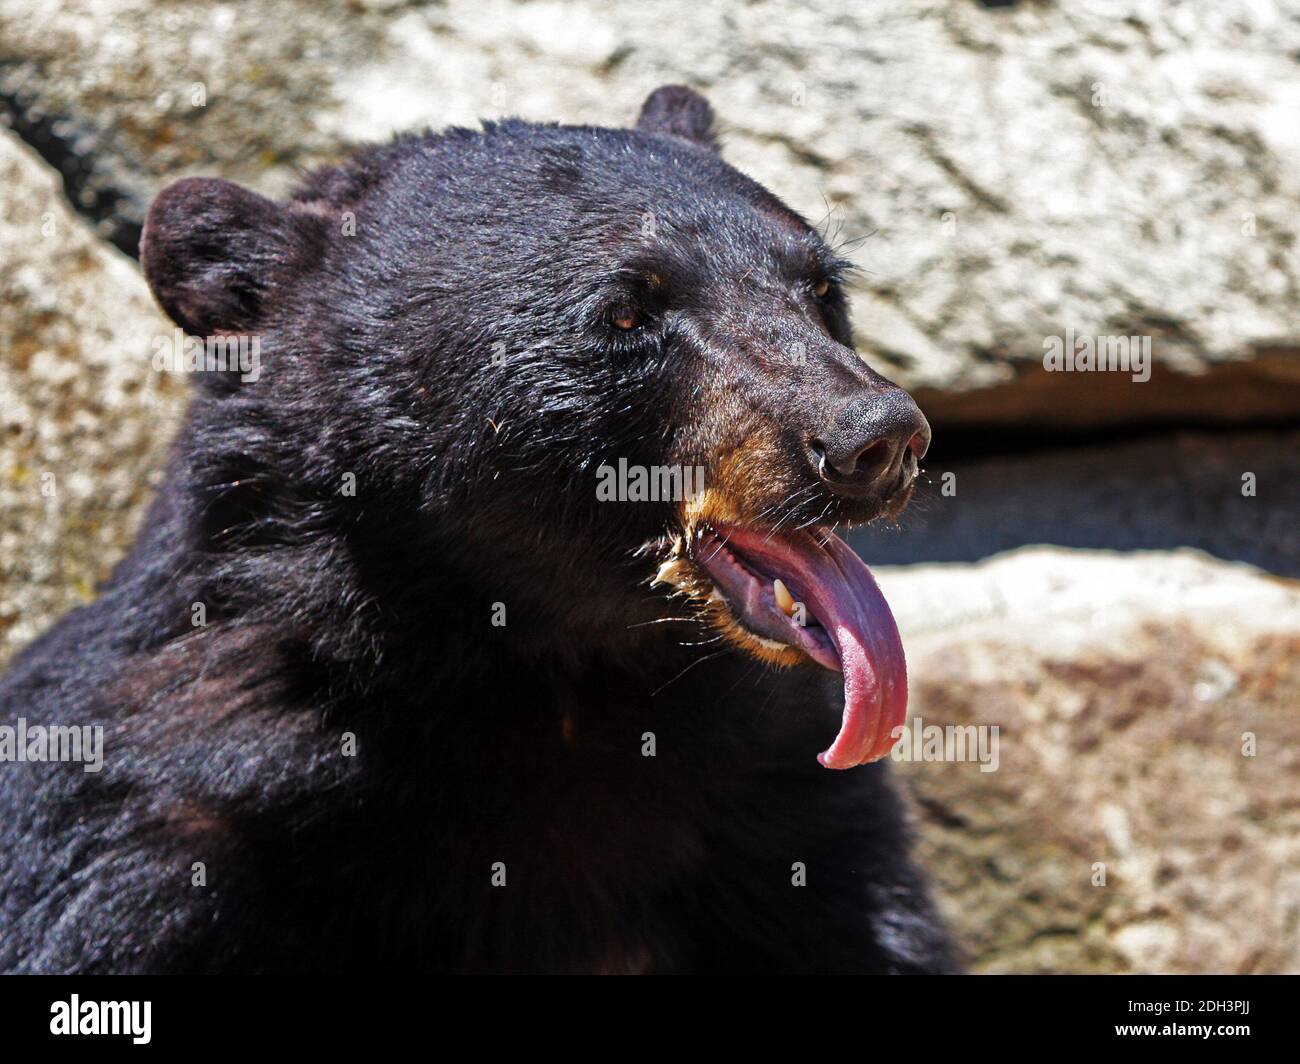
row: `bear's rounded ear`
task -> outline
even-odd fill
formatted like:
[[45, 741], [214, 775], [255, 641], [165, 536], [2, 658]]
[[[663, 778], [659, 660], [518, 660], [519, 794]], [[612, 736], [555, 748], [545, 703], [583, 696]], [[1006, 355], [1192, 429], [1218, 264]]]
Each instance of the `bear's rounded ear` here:
[[714, 151], [719, 150], [713, 128], [714, 114], [711, 106], [703, 96], [694, 90], [682, 85], [664, 85], [653, 91], [643, 104], [637, 124], [638, 130], [675, 136]]
[[275, 283], [291, 271], [309, 268], [314, 248], [319, 252], [319, 220], [275, 203], [236, 184], [221, 179], [189, 178], [172, 183], [156, 198], [147, 215], [140, 245], [142, 267], [149, 285], [160, 306], [178, 325], [195, 335], [206, 336], [222, 331], [242, 331], [252, 328], [261, 318], [265, 297]]

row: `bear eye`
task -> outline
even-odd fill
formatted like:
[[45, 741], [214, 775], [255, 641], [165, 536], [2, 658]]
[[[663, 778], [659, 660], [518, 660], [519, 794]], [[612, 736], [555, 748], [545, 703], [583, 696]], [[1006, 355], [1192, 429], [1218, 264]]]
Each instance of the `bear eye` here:
[[629, 331], [639, 326], [642, 321], [642, 315], [638, 309], [627, 304], [620, 304], [611, 308], [609, 315], [610, 324], [622, 331]]
[[831, 285], [827, 279], [823, 278], [815, 282], [812, 289], [815, 296], [819, 299], [824, 298], [828, 293]]

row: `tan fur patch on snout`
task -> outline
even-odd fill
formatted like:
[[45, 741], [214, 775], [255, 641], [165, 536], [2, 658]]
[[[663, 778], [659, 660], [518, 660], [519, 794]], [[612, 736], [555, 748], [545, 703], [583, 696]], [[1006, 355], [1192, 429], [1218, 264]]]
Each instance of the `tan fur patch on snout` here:
[[729, 643], [765, 664], [782, 668], [808, 660], [802, 651], [755, 635], [743, 627], [705, 569], [694, 557], [698, 531], [703, 527], [717, 529], [729, 526], [756, 527], [776, 525], [784, 514], [780, 505], [798, 489], [798, 471], [791, 468], [782, 440], [779, 422], [756, 407], [738, 411], [724, 399], [735, 399], [724, 392], [700, 400], [706, 413], [701, 430], [686, 451], [691, 465], [698, 462], [697, 454], [713, 452], [707, 463], [703, 488], [682, 502], [679, 509], [679, 531], [669, 537], [665, 559], [664, 543], [655, 553], [662, 563], [652, 583], [671, 585], [675, 596], [689, 603], [701, 622], [717, 630]]
[[753, 433], [717, 462], [711, 478], [707, 479], [703, 490], [683, 506], [683, 528], [688, 534], [701, 524], [720, 525], [753, 525], [763, 523], [774, 524], [780, 515], [774, 509], [781, 500], [789, 495], [790, 470], [778, 443], [765, 433]]

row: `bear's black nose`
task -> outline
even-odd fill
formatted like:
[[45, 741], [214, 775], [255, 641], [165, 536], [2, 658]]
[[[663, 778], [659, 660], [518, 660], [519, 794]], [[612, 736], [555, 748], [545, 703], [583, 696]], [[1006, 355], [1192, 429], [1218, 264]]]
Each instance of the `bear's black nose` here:
[[810, 451], [819, 476], [833, 491], [855, 497], [876, 494], [886, 497], [909, 485], [917, 473], [917, 464], [927, 451], [931, 436], [929, 424], [909, 394], [898, 387], [886, 391], [853, 399], [840, 410], [826, 429], [810, 441]]

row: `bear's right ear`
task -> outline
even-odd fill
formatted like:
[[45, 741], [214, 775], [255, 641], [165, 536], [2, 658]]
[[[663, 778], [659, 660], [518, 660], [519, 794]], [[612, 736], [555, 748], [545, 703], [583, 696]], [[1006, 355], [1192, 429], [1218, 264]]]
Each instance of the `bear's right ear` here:
[[643, 104], [637, 124], [638, 130], [675, 136], [716, 152], [718, 145], [713, 128], [714, 114], [711, 106], [703, 95], [683, 85], [664, 85], [653, 91]]
[[141, 263], [148, 283], [159, 305], [177, 324], [194, 335], [207, 336], [223, 331], [237, 332], [251, 329], [261, 319], [264, 300], [277, 279], [307, 268], [320, 251], [320, 219], [284, 207], [226, 180], [190, 177], [173, 183], [160, 193], [148, 212], [141, 239]]

